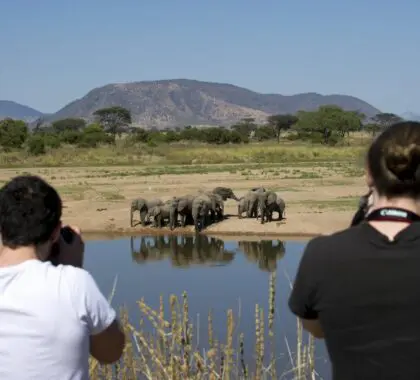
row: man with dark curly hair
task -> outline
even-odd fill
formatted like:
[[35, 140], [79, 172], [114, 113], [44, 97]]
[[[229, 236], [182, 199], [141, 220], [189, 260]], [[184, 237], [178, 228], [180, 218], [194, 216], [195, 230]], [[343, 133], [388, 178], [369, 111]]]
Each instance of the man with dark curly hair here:
[[[61, 228], [62, 202], [56, 190], [40, 177], [30, 175], [15, 177], [0, 189], [0, 231], [2, 242], [0, 249], [0, 379], [61, 379], [83, 380], [89, 378], [88, 363], [89, 353], [102, 363], [112, 363], [120, 358], [125, 342], [115, 311], [109, 304], [90, 274], [82, 268], [84, 245], [78, 227]], [[65, 240], [64, 230], [68, 234]]]

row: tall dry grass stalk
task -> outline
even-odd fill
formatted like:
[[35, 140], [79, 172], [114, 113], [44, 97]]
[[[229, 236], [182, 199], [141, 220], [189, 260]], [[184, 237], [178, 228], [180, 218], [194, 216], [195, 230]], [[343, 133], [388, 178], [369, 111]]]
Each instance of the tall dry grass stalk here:
[[[213, 326], [213, 315], [210, 309], [207, 320], [208, 341], [204, 344], [200, 338], [199, 318], [194, 326], [189, 312], [188, 297], [186, 291], [182, 295], [182, 300], [171, 294], [169, 301], [169, 310], [165, 312], [163, 297], [160, 297], [159, 310], [154, 310], [142, 298], [138, 303], [141, 319], [137, 328], [129, 321], [127, 309], [121, 309], [121, 321], [128, 340], [122, 358], [115, 365], [101, 365], [92, 358], [90, 364], [90, 375], [92, 379], [125, 379], [199, 380], [203, 379], [216, 380], [254, 379], [258, 380], [279, 379], [315, 379], [316, 373], [314, 367], [314, 341], [311, 337], [305, 344], [301, 322], [297, 322], [297, 352], [293, 354], [286, 338], [291, 369], [279, 367], [278, 360], [281, 354], [276, 351], [276, 334], [282, 326], [275, 326], [276, 314], [276, 271], [270, 275], [269, 290], [268, 313], [259, 305], [255, 305], [255, 348], [246, 347], [245, 335], [238, 331], [241, 310], [236, 317], [232, 309], [228, 310], [226, 316], [226, 338], [224, 343], [216, 339]], [[254, 360], [246, 360], [246, 351], [254, 352]], [[116, 282], [115, 280], [112, 295], [115, 293]], [[145, 321], [151, 325], [145, 329]]]

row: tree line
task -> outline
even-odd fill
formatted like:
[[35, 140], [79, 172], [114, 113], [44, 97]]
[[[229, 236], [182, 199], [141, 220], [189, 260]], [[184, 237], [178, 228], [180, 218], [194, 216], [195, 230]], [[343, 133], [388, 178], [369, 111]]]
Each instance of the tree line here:
[[390, 113], [380, 113], [369, 119], [361, 113], [356, 111], [347, 111], [335, 105], [324, 105], [313, 111], [299, 111], [295, 115], [289, 114], [270, 115], [262, 125], [257, 123], [251, 118], [246, 118], [228, 127], [219, 126], [205, 127], [184, 126], [171, 129], [158, 130], [154, 128], [148, 129], [133, 127], [131, 114], [129, 110], [118, 106], [99, 109], [94, 114], [94, 119], [92, 123], [80, 118], [65, 118], [48, 124], [39, 119], [31, 131], [24, 121], [7, 118], [0, 121], [0, 145], [5, 152], [14, 149], [27, 149], [29, 153], [36, 155], [45, 154], [47, 148], [58, 148], [64, 144], [93, 148], [105, 144], [114, 145], [117, 137], [123, 135], [134, 143], [142, 143], [154, 146], [163, 143], [170, 143], [182, 141], [194, 141], [212, 144], [246, 144], [252, 141], [280, 140], [286, 131], [288, 140], [300, 140], [329, 145], [336, 145], [352, 132], [359, 131], [366, 131], [374, 135], [393, 123], [402, 119], [397, 115]]

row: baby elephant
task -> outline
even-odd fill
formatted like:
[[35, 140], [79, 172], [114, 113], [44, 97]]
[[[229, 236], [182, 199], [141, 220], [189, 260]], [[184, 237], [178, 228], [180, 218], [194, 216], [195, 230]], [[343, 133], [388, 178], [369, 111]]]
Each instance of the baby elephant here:
[[278, 220], [284, 219], [286, 216], [286, 206], [285, 202], [281, 197], [277, 198], [277, 210], [274, 210], [278, 212], [279, 216]]
[[154, 206], [149, 212], [149, 216], [153, 218], [153, 223], [154, 227], [159, 227], [160, 229], [163, 225], [163, 220], [168, 220], [169, 222], [170, 216], [171, 202], [168, 201], [161, 205]]
[[245, 197], [241, 197], [240, 199], [239, 197], [238, 208], [238, 218], [241, 219], [243, 213], [248, 211], [249, 202]]

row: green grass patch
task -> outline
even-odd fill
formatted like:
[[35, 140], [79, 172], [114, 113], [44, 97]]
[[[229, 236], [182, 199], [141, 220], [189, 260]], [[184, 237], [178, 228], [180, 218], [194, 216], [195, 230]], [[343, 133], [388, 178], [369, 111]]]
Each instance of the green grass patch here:
[[67, 146], [56, 149], [51, 149], [44, 155], [32, 156], [23, 151], [9, 152], [0, 153], [0, 167], [68, 167], [113, 166], [188, 165], [200, 165], [251, 164], [249, 163], [296, 165], [302, 162], [329, 162], [333, 161], [340, 162], [359, 162], [365, 151], [365, 146], [355, 146], [332, 147], [299, 143], [293, 144], [271, 143], [256, 143], [240, 145], [223, 145], [219, 146], [202, 144], [176, 144], [172, 145], [164, 144], [152, 148], [144, 145], [130, 146], [119, 144], [113, 147], [105, 146], [97, 148], [79, 148], [71, 146]]

